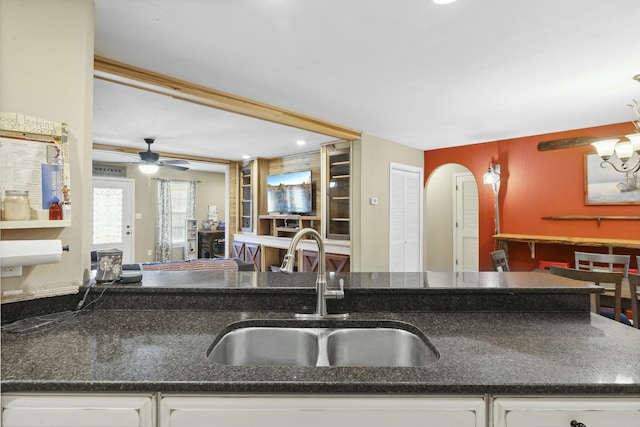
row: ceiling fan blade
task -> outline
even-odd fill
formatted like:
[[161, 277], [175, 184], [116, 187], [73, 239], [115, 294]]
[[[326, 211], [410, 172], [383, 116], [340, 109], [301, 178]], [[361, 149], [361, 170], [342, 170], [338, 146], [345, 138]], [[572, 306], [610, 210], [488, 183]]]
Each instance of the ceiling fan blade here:
[[159, 166], [173, 169], [181, 171], [185, 171], [189, 169], [188, 167], [184, 166], [177, 165], [169, 163], [169, 164], [163, 162], [159, 162], [158, 164]]
[[169, 164], [177, 165], [178, 164], [189, 164], [189, 163], [187, 160], [179, 159], [176, 160], [161, 160], [162, 163], [166, 165]]
[[599, 137], [587, 137], [573, 138], [540, 142], [538, 145], [538, 151], [548, 151], [560, 149], [570, 148], [582, 146], [587, 145], [600, 140], [608, 139], [621, 138], [623, 135], [619, 136]]

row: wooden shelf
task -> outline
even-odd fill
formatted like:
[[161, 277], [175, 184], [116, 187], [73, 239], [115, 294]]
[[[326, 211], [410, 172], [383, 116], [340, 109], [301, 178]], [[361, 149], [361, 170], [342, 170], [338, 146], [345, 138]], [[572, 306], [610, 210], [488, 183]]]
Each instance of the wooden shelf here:
[[62, 220], [38, 220], [16, 221], [0, 221], [0, 229], [23, 229], [46, 228], [53, 228], [68, 227], [72, 224], [70, 219]]
[[640, 240], [602, 238], [580, 237], [573, 237], [551, 236], [537, 235], [515, 234], [501, 233], [492, 236], [494, 240], [518, 242], [524, 242], [529, 245], [531, 252], [531, 257], [535, 258], [535, 243], [552, 244], [598, 247], [608, 247], [610, 250], [615, 247], [622, 248], [640, 249]]
[[542, 219], [555, 220], [596, 220], [599, 226], [602, 220], [640, 220], [640, 216], [595, 216], [573, 215], [558, 215], [556, 216], [543, 216]]
[[[276, 237], [281, 237], [281, 234], [288, 234], [297, 232], [302, 228], [313, 228], [319, 231], [320, 217], [318, 216], [286, 215], [260, 215], [259, 217], [261, 234]], [[295, 226], [288, 224], [290, 223], [295, 223]]]

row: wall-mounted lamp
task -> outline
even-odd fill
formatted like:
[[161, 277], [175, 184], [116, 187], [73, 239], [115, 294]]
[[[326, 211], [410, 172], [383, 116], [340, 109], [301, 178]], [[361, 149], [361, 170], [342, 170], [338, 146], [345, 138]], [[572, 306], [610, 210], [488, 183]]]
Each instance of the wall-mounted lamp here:
[[139, 165], [139, 169], [143, 174], [147, 174], [148, 175], [156, 173], [160, 167], [156, 164], [152, 163], [143, 163]]
[[500, 225], [499, 204], [499, 200], [498, 196], [500, 185], [500, 165], [490, 162], [487, 172], [483, 176], [483, 183], [488, 185], [492, 185], [494, 196], [495, 222], [495, 233], [500, 235]]
[[596, 148], [598, 155], [602, 158], [601, 167], [605, 168], [609, 165], [619, 172], [637, 172], [640, 168], [640, 133], [636, 133], [627, 135], [621, 138], [610, 139], [597, 141], [591, 144]]

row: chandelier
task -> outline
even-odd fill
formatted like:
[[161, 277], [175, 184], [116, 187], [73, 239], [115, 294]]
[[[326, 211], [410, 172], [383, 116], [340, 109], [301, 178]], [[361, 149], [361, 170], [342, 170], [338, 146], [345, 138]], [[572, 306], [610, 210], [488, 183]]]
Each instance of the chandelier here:
[[601, 168], [612, 167], [619, 172], [627, 172], [634, 173], [640, 171], [640, 133], [634, 133], [618, 138], [597, 141], [591, 144], [596, 148], [598, 156], [602, 159]]

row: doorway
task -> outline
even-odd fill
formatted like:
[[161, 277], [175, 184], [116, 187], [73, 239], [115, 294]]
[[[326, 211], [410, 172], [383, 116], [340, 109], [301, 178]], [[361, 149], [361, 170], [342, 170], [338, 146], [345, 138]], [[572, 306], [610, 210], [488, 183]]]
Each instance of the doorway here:
[[96, 250], [116, 248], [123, 251], [123, 264], [133, 263], [134, 253], [134, 180], [130, 179], [103, 177], [93, 177], [91, 250]]
[[[469, 239], [467, 235], [463, 246], [457, 245], [461, 249], [465, 248], [466, 253], [456, 267], [456, 254], [458, 249], [454, 248], [457, 234], [455, 230], [456, 220], [460, 215], [469, 225], [472, 219], [478, 222], [478, 206], [477, 197], [465, 198], [463, 206], [465, 210], [459, 212], [456, 191], [456, 176], [468, 176], [470, 181], [465, 181], [468, 189], [472, 186], [477, 190], [477, 184], [475, 178], [467, 168], [458, 164], [447, 164], [439, 167], [429, 176], [425, 187], [424, 206], [425, 217], [424, 248], [425, 255], [424, 260], [425, 269], [429, 271], [478, 271], [478, 237]], [[467, 196], [473, 194], [468, 191]]]

